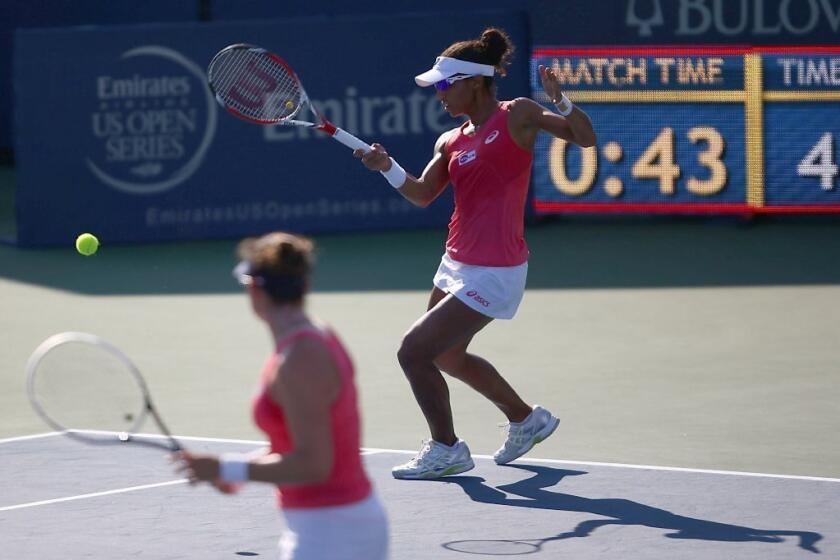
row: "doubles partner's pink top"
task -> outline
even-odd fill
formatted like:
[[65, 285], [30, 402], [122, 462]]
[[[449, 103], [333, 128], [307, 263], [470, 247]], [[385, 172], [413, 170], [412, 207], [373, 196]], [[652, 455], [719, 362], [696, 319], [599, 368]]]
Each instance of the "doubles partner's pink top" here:
[[466, 123], [452, 133], [446, 141], [444, 153], [448, 160], [449, 177], [454, 189], [455, 209], [450, 220], [446, 251], [452, 259], [465, 264], [485, 266], [517, 266], [527, 261], [529, 253], [524, 237], [524, 214], [533, 156], [514, 142], [508, 130], [509, 101], [501, 103], [496, 112], [472, 135], [464, 134]]
[[323, 483], [300, 485], [278, 485], [278, 501], [282, 508], [306, 508], [342, 505], [360, 501], [370, 494], [371, 484], [362, 466], [360, 455], [360, 420], [358, 412], [353, 363], [338, 338], [331, 331], [323, 332], [312, 329], [303, 329], [281, 340], [265, 364], [261, 377], [260, 389], [253, 402], [253, 415], [256, 425], [267, 434], [270, 441], [271, 451], [282, 455], [294, 449], [294, 443], [288, 430], [283, 410], [271, 397], [268, 384], [269, 375], [277, 370], [281, 376], [285, 349], [292, 343], [302, 337], [313, 337], [322, 341], [327, 347], [336, 365], [341, 381], [341, 390], [330, 411], [330, 418], [333, 442], [333, 467], [328, 479]]

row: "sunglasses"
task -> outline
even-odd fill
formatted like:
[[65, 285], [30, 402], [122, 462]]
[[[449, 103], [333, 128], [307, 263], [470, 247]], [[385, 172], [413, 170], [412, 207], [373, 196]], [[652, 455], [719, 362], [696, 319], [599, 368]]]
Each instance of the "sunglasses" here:
[[249, 262], [245, 261], [241, 261], [232, 269], [232, 276], [240, 285], [245, 286], [253, 284], [260, 286], [264, 285], [264, 278], [258, 276], [254, 276], [251, 272], [251, 266]]
[[457, 81], [477, 76], [474, 74], [456, 74], [456, 75], [449, 77], [434, 83], [434, 87], [435, 87], [437, 91], [445, 91], [449, 89], [453, 83], [457, 82]]
[[298, 275], [270, 275], [253, 270], [251, 262], [245, 261], [241, 261], [232, 269], [232, 276], [240, 285], [245, 286], [255, 285], [272, 293], [299, 298], [306, 284], [306, 278]]

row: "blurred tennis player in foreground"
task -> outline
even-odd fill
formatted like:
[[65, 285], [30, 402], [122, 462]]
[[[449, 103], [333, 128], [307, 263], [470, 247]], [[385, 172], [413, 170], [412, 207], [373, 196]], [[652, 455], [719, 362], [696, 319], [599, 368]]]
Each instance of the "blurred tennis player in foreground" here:
[[470, 120], [439, 137], [432, 157], [419, 178], [408, 175], [378, 143], [371, 152], [354, 151], [368, 169], [380, 171], [402, 196], [421, 208], [431, 204], [451, 181], [454, 189], [455, 209], [450, 222], [446, 250], [435, 277], [427, 312], [406, 332], [397, 357], [432, 432], [416, 457], [391, 471], [396, 478], [433, 478], [464, 472], [474, 467], [467, 444], [457, 437], [453, 424], [448, 388], [441, 371], [465, 382], [495, 404], [508, 419], [507, 439], [493, 457], [498, 464], [509, 463], [554, 432], [560, 421], [542, 406], [528, 406], [488, 361], [467, 351], [473, 336], [495, 319], [510, 319], [515, 315], [525, 288], [529, 253], [524, 237], [524, 214], [535, 140], [540, 130], [584, 147], [594, 146], [596, 139], [590, 118], [566, 98], [552, 70], [539, 66], [544, 91], [555, 105], [556, 113], [525, 97], [503, 102], [496, 99], [495, 74], [504, 75], [513, 47], [506, 33], [490, 27], [476, 40], [458, 42], [445, 49], [432, 68], [414, 78], [419, 86], [434, 86], [445, 110], [453, 117], [466, 116]]
[[272, 350], [262, 371], [260, 389], [253, 403], [253, 419], [270, 439], [270, 448], [263, 456], [178, 454], [178, 470], [194, 481], [208, 481], [224, 492], [233, 491], [237, 485], [250, 480], [276, 484], [285, 527], [280, 538], [280, 558], [284, 560], [322, 560], [327, 559], [384, 560], [388, 553], [388, 526], [385, 513], [362, 466], [360, 455], [360, 422], [352, 361], [334, 332], [327, 326], [307, 314], [303, 306], [313, 263], [313, 243], [307, 239], [280, 232], [241, 242], [238, 251], [241, 261], [234, 271], [235, 278], [246, 287], [254, 313], [267, 325], [272, 337]]

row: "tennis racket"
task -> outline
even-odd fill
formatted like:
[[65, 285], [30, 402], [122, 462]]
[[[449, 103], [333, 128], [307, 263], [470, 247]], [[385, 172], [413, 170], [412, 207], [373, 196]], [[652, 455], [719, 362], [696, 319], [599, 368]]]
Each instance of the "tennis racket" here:
[[[361, 149], [367, 152], [373, 150], [370, 145], [331, 123], [311, 103], [297, 75], [288, 63], [277, 55], [254, 45], [234, 44], [223, 49], [212, 58], [207, 71], [208, 84], [220, 105], [233, 115], [249, 122], [261, 124], [276, 124], [305, 127], [320, 130], [351, 149]], [[304, 105], [314, 117], [312, 121], [305, 120]]]
[[[71, 438], [87, 443], [103, 445], [132, 443], [177, 452], [183, 448], [170, 433], [153, 405], [147, 386], [137, 367], [119, 349], [96, 335], [77, 332], [65, 332], [51, 336], [38, 346], [29, 358], [26, 368], [28, 396], [34, 409], [49, 426]], [[137, 435], [147, 417], [151, 417], [164, 438]]]

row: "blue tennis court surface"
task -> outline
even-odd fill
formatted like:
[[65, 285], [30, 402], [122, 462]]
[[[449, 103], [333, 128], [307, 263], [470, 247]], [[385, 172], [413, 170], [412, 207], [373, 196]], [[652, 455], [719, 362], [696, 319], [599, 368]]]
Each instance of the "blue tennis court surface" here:
[[[840, 558], [840, 479], [523, 459], [504, 467], [496, 466], [488, 456], [477, 456], [476, 469], [459, 476], [432, 481], [398, 481], [391, 478], [390, 467], [408, 459], [413, 451], [368, 449], [364, 451], [367, 468], [390, 514], [393, 559], [446, 559], [528, 555], [532, 557], [588, 559], [746, 559]], [[224, 496], [207, 487], [191, 487], [174, 474], [164, 455], [151, 449], [130, 446], [101, 448], [82, 445], [56, 434], [0, 440], [0, 525], [3, 537], [0, 558], [49, 560], [87, 558], [218, 559], [252, 557], [273, 558], [279, 523], [271, 487], [252, 483], [236, 496]], [[260, 446], [260, 442], [182, 438], [192, 451], [245, 451]]]

